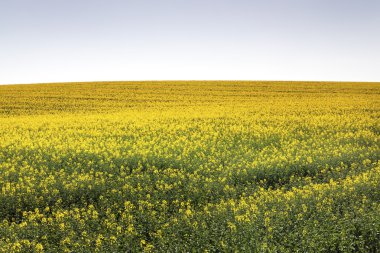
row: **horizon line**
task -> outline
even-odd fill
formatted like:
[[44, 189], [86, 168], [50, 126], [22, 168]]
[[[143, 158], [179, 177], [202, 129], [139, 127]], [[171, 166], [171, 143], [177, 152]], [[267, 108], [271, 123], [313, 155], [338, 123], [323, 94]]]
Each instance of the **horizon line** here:
[[43, 82], [21, 83], [0, 83], [0, 86], [5, 86], [28, 85], [38, 85], [61, 84], [70, 84], [77, 83], [81, 84], [86, 83], [104, 83], [111, 82], [115, 83], [117, 82], [121, 83], [140, 82], [138, 83], [145, 82], [295, 82], [302, 83], [300, 82], [323, 83], [380, 83], [380, 81], [351, 81], [345, 80], [341, 81], [331, 80], [280, 80], [258, 79], [254, 80], [254, 79], [199, 79], [180, 79], [176, 80], [168, 79], [161, 79], [163, 80], [158, 79], [146, 80], [140, 79], [138, 80], [102, 80], [94, 81], [96, 80], [86, 81], [66, 81], [58, 82], [60, 81], [48, 82]]

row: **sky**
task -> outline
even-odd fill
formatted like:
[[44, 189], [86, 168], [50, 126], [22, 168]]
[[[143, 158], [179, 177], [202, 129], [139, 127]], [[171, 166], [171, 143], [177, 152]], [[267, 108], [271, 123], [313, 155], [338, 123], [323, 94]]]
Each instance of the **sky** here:
[[189, 0], [0, 0], [0, 84], [85, 81], [170, 80], [310, 80], [333, 81], [380, 81], [380, 0]]

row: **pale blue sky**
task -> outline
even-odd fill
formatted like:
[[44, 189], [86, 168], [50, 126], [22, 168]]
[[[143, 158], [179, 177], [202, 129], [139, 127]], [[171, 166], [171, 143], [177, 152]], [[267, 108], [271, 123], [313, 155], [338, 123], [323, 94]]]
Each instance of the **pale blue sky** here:
[[134, 0], [0, 0], [0, 84], [72, 81], [129, 80], [177, 80], [181, 79], [244, 80], [307, 80], [380, 81], [380, 0], [250, 0]]

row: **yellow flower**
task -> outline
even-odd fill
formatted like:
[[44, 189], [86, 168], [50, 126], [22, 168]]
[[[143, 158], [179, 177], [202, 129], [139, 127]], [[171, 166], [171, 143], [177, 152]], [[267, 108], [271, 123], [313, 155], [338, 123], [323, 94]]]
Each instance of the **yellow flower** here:
[[233, 232], [236, 232], [236, 228], [237, 229], [235, 224], [231, 222], [227, 222], [227, 225], [229, 229]]
[[186, 209], [185, 214], [187, 216], [192, 216], [192, 211], [190, 209]]

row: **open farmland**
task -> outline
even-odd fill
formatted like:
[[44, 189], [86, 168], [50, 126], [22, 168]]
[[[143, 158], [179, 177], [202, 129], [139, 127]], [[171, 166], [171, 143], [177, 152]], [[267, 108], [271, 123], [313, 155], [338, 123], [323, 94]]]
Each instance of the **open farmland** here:
[[68, 83], [0, 86], [0, 252], [234, 252], [380, 252], [380, 83], [276, 82], [240, 82], [236, 81], [190, 82], [124, 82]]

